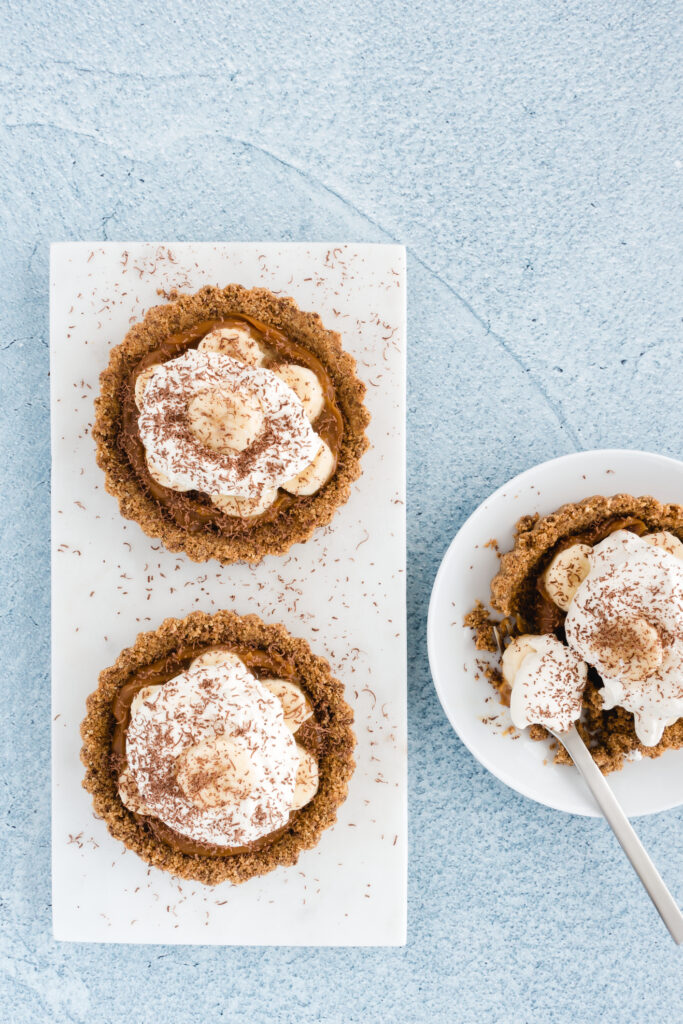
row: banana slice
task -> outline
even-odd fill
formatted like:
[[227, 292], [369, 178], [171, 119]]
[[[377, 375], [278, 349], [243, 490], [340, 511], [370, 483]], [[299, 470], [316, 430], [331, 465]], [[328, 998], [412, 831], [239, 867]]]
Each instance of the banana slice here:
[[141, 372], [137, 377], [135, 383], [135, 400], [138, 410], [140, 410], [142, 405], [142, 400], [146, 386], [154, 372], [155, 369], [158, 364], [154, 364]]
[[295, 787], [291, 807], [292, 811], [300, 809], [312, 800], [317, 792], [319, 783], [318, 765], [316, 759], [297, 743], [297, 750], [299, 757], [299, 763], [297, 771]]
[[299, 728], [313, 713], [313, 708], [305, 695], [297, 685], [289, 681], [273, 678], [261, 679], [262, 684], [280, 700], [283, 708], [285, 723], [292, 733], [296, 732]]
[[321, 440], [321, 447], [314, 459], [302, 472], [281, 485], [285, 490], [294, 495], [301, 496], [311, 495], [315, 493], [330, 479], [336, 468], [335, 458], [327, 443]]
[[153, 480], [161, 486], [167, 488], [172, 489], [178, 492], [182, 492], [192, 489], [187, 486], [180, 486], [174, 481], [169, 478], [165, 472], [156, 466], [148, 451], [146, 457], [147, 468], [149, 473]]
[[172, 482], [168, 476], [153, 465], [148, 458], [147, 461], [147, 467], [150, 475], [154, 481], [163, 487], [172, 488]]
[[125, 807], [134, 813], [141, 814], [148, 814], [149, 812], [147, 807], [139, 792], [137, 785], [128, 767], [127, 766], [118, 778], [118, 784], [119, 796]]
[[535, 635], [523, 635], [514, 639], [505, 650], [502, 657], [502, 672], [504, 680], [510, 687], [513, 687], [515, 679], [524, 659], [527, 655], [535, 650], [532, 642], [541, 638]]
[[244, 741], [236, 737], [219, 736], [194, 745], [183, 751], [176, 761], [176, 777], [179, 786], [190, 803], [202, 810], [218, 807], [230, 802], [247, 798], [254, 787], [254, 774], [250, 752]]
[[645, 542], [657, 547], [660, 547], [672, 554], [679, 559], [683, 559], [683, 544], [680, 539], [668, 531], [662, 531], [654, 534], [646, 535], [642, 537]]
[[200, 655], [191, 662], [189, 668], [189, 670], [200, 667], [207, 667], [225, 664], [233, 664], [243, 666], [243, 663], [237, 655], [230, 651], [214, 649], [207, 651]]
[[149, 685], [151, 686], [144, 687], [136, 693], [131, 703], [130, 712], [132, 718], [138, 710], [140, 704], [151, 699], [162, 689], [162, 685]]
[[657, 671], [663, 661], [663, 648], [659, 634], [655, 627], [642, 617], [638, 616], [632, 619], [612, 620], [605, 626], [604, 631], [593, 638], [593, 646], [598, 649], [599, 662], [598, 669], [606, 676], [614, 676], [634, 682], [641, 682]]
[[206, 335], [198, 345], [198, 350], [218, 352], [228, 355], [240, 362], [257, 367], [263, 364], [265, 356], [263, 349], [251, 335], [247, 327], [224, 328], [215, 330]]
[[257, 498], [245, 498], [228, 495], [211, 495], [211, 501], [218, 509], [228, 515], [244, 518], [254, 517], [261, 514], [271, 507], [277, 496], [277, 488], [265, 488]]
[[248, 400], [243, 396], [227, 391], [204, 391], [194, 396], [187, 405], [189, 430], [204, 446], [217, 451], [244, 451], [259, 435], [263, 430], [264, 418], [260, 405], [254, 400]]
[[273, 371], [291, 388], [300, 400], [309, 421], [313, 422], [320, 414], [324, 406], [324, 396], [322, 387], [316, 374], [309, 368], [293, 364], [284, 364]]
[[559, 552], [553, 559], [545, 572], [543, 580], [545, 588], [549, 596], [556, 605], [564, 611], [568, 610], [574, 595], [579, 586], [588, 575], [590, 571], [590, 556], [592, 549], [588, 544], [575, 544]]

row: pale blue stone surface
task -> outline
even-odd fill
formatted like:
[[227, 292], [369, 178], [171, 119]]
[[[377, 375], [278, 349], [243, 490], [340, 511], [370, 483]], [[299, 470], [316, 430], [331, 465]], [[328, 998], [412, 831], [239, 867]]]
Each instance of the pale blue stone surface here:
[[[157, 2], [54, 1], [4, 5], [0, 11], [0, 221], [1, 225], [0, 404], [3, 492], [0, 617], [4, 694], [0, 749], [2, 831], [0, 1017], [15, 1024], [26, 1022], [340, 1022], [657, 1022], [681, 1020], [681, 960], [605, 825], [547, 811], [504, 788], [471, 758], [449, 728], [430, 683], [424, 634], [428, 594], [441, 555], [460, 523], [493, 488], [529, 465], [572, 450], [600, 446], [640, 447], [679, 456], [683, 419], [680, 370], [681, 157], [680, 12], [672, 1], [586, 0], [355, 2]], [[408, 947], [392, 951], [63, 946], [51, 940], [49, 875], [48, 244], [52, 239], [401, 240], [409, 251], [409, 461], [411, 850]], [[679, 899], [683, 899], [682, 810], [640, 820], [637, 827]]]

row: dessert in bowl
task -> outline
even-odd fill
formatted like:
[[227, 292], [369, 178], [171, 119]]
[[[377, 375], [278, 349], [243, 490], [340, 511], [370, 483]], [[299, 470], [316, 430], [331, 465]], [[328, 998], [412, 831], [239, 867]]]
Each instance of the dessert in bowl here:
[[363, 404], [365, 389], [355, 372], [355, 360], [341, 348], [340, 335], [325, 328], [317, 315], [300, 311], [292, 300], [261, 290], [232, 285], [222, 289], [207, 286], [195, 295], [174, 295], [170, 304], [153, 308], [112, 351], [108, 367], [102, 374], [94, 430], [98, 462], [105, 473], [107, 490], [118, 498], [121, 514], [137, 521], [148, 536], [159, 537], [171, 551], [183, 550], [196, 562], [214, 558], [225, 564], [237, 561], [258, 562], [265, 554], [282, 554], [295, 542], [305, 541], [317, 527], [326, 524], [349, 495], [351, 482], [360, 475], [360, 459], [368, 444], [364, 431], [370, 418]]
[[92, 793], [95, 812], [104, 819], [111, 834], [149, 863], [175, 874], [211, 885], [227, 880], [237, 883], [296, 861], [301, 851], [316, 846], [322, 832], [334, 822], [354, 768], [353, 713], [344, 700], [342, 683], [332, 677], [327, 661], [312, 654], [305, 641], [290, 636], [283, 627], [227, 612], [212, 615], [196, 612], [181, 620], [167, 619], [156, 631], [140, 634], [132, 647], [123, 651], [114, 665], [101, 673], [97, 690], [90, 695], [82, 728], [85, 788]]
[[[491, 582], [491, 606], [504, 618], [496, 624], [481, 604], [468, 615], [465, 622], [475, 630], [478, 649], [496, 651], [494, 625], [512, 639], [501, 660], [501, 664], [487, 673], [520, 729], [530, 725], [532, 738], [546, 738], [545, 726], [560, 732], [574, 722], [603, 772], [620, 769], [625, 761], [644, 756], [652, 758], [683, 744], [683, 505], [661, 503], [652, 498], [619, 494], [608, 497], [596, 496], [565, 505], [547, 517], [525, 516], [518, 522], [513, 549], [502, 556], [499, 571]], [[554, 759], [559, 763], [571, 763], [562, 748]]]

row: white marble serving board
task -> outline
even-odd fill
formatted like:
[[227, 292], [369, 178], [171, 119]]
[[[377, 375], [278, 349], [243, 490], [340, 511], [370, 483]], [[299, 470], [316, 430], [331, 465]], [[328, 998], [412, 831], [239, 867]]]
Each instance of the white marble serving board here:
[[[305, 244], [63, 243], [51, 248], [53, 856], [53, 920], [56, 939], [122, 942], [315, 945], [391, 945], [406, 942], [406, 827], [405, 434], [405, 252], [398, 246]], [[116, 501], [105, 492], [90, 433], [99, 374], [106, 365], [110, 348], [169, 290], [195, 291], [205, 284], [261, 286], [293, 297], [301, 309], [319, 312], [326, 326], [339, 331], [368, 387], [371, 449], [363, 459], [363, 474], [332, 524], [282, 558], [268, 558], [258, 567], [200, 565], [168, 552], [119, 515]], [[227, 884], [212, 888], [176, 879], [149, 867], [109, 835], [103, 822], [94, 818], [89, 794], [82, 789], [79, 728], [88, 694], [96, 688], [98, 675], [141, 630], [153, 629], [166, 617], [222, 608], [255, 613], [305, 638], [343, 682], [356, 715], [357, 768], [336, 825], [325, 833], [316, 849], [302, 854], [297, 865], [235, 887]]]

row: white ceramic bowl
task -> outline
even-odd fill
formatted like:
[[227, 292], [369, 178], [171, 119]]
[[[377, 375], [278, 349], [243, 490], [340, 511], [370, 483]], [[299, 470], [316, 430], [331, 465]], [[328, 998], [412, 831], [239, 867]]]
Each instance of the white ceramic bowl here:
[[[651, 495], [663, 502], [683, 503], [683, 463], [656, 454], [624, 450], [600, 450], [573, 454], [541, 464], [517, 476], [490, 496], [461, 527], [444, 556], [432, 590], [428, 622], [428, 647], [431, 671], [440, 701], [456, 733], [474, 756], [503, 782], [520, 793], [550, 807], [572, 813], [597, 816], [599, 812], [574, 767], [554, 765], [548, 743], [532, 741], [526, 731], [515, 738], [504, 730], [513, 723], [477, 665], [488, 657], [475, 649], [472, 633], [462, 621], [478, 599], [488, 604], [490, 583], [500, 564], [495, 551], [485, 543], [495, 537], [502, 552], [512, 547], [514, 525], [523, 514], [548, 514], [563, 504], [595, 494]], [[644, 758], [607, 777], [628, 816], [635, 816], [665, 810], [683, 803], [683, 750], [668, 752], [656, 759]], [[493, 716], [497, 721], [485, 723], [483, 719]]]

